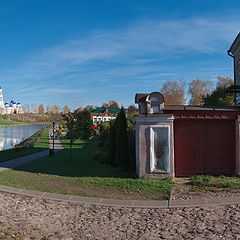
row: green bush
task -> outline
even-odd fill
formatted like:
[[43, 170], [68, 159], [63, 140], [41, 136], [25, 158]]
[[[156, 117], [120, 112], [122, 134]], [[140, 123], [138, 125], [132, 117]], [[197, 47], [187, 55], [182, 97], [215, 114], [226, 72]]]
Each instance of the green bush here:
[[103, 152], [101, 151], [97, 151], [92, 153], [92, 158], [96, 160], [100, 159], [103, 155]]
[[115, 160], [116, 148], [116, 123], [115, 125], [116, 120], [112, 120], [108, 123], [110, 124], [109, 137], [109, 141], [110, 157], [110, 161], [112, 165], [116, 162], [113, 160]]

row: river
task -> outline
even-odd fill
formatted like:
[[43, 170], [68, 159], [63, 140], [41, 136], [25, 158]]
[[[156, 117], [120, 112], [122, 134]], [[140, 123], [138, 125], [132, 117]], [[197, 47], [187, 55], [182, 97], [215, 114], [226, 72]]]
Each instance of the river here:
[[48, 126], [46, 125], [32, 125], [28, 126], [23, 126], [5, 127], [0, 127], [0, 150], [7, 149], [17, 144], [18, 144], [25, 139], [31, 136], [35, 133], [42, 128]]

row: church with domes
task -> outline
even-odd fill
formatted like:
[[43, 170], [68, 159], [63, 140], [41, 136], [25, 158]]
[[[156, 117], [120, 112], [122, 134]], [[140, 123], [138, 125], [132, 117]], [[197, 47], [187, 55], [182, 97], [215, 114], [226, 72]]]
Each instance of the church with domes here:
[[0, 114], [22, 114], [23, 112], [22, 107], [20, 102], [16, 102], [13, 97], [9, 103], [4, 103], [2, 89], [0, 86]]

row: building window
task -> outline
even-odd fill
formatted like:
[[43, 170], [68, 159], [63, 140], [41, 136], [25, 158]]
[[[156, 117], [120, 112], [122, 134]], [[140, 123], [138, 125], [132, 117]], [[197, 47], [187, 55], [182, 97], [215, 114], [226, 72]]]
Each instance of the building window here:
[[154, 97], [150, 98], [151, 103], [152, 102], [157, 101], [159, 101], [157, 97]]
[[159, 110], [159, 106], [152, 106], [152, 109], [153, 113], [159, 113], [160, 111]]
[[170, 171], [170, 127], [168, 126], [151, 126], [150, 129], [150, 169], [151, 173], [169, 173]]

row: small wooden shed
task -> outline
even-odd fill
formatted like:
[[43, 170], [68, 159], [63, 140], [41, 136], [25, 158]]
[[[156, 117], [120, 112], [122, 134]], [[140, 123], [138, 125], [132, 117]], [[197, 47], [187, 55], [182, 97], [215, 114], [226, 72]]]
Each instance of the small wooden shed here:
[[187, 176], [204, 174], [219, 175], [226, 174], [224, 175], [240, 174], [240, 151], [239, 147], [240, 143], [240, 32], [227, 52], [233, 58], [234, 66], [234, 86], [230, 87], [229, 91], [236, 94], [236, 107], [230, 107], [172, 106], [164, 106], [164, 97], [160, 92], [155, 92], [148, 94], [136, 94], [135, 101], [139, 106], [139, 114], [136, 118], [136, 155], [137, 175], [140, 177], [145, 176], [153, 178], [161, 178], [179, 176]]
[[239, 130], [240, 117], [240, 112], [237, 107], [223, 107], [215, 108], [209, 107], [177, 106], [164, 106], [164, 99], [161, 93], [154, 92], [150, 94], [136, 94], [136, 101], [139, 105], [140, 112], [136, 117], [136, 153], [137, 173], [139, 177], [145, 176], [153, 178], [161, 178], [179, 176], [186, 176], [210, 174], [213, 175], [230, 175], [240, 173]]

